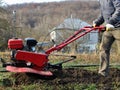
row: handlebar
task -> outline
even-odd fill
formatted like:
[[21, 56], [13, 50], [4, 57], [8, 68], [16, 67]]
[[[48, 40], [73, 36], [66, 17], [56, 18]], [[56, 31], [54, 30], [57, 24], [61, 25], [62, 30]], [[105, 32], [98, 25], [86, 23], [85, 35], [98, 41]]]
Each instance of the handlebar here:
[[[87, 26], [85, 27], [81, 29], [80, 29], [67, 39], [55, 47], [52, 47], [45, 52], [46, 54], [50, 54], [51, 52], [56, 50], [60, 50], [67, 45], [76, 40], [90, 32], [96, 30], [100, 31], [98, 32], [105, 30], [105, 27], [103, 26], [99, 26], [95, 27], [91, 26]], [[84, 33], [82, 32], [85, 31]]]
[[82, 29], [88, 30], [86, 29], [91, 29], [96, 30], [103, 31], [107, 28], [104, 26], [95, 26], [97, 27], [90, 26], [86, 26]]

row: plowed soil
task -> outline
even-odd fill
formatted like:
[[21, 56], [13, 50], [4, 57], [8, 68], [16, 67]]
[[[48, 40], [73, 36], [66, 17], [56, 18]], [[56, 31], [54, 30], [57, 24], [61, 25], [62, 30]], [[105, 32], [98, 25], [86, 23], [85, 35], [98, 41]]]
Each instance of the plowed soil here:
[[70, 69], [65, 69], [61, 71], [54, 71], [55, 77], [44, 77], [44, 78], [39, 76], [39, 79], [38, 77], [34, 75], [34, 78], [31, 73], [31, 77], [29, 74], [24, 74], [16, 73], [18, 74], [13, 74], [12, 77], [15, 78], [15, 84], [18, 85], [24, 84], [25, 86], [25, 84], [40, 83], [47, 83], [49, 85], [57, 85], [55, 86], [59, 85], [74, 84], [74, 83], [81, 84], [96, 84], [99, 89], [102, 90], [100, 89], [105, 90], [112, 90], [110, 89], [114, 86], [113, 85], [120, 88], [120, 69], [111, 68], [110, 71], [110, 75], [106, 77], [105, 77], [98, 75], [97, 70], [96, 71], [92, 71], [78, 68], [68, 68]]

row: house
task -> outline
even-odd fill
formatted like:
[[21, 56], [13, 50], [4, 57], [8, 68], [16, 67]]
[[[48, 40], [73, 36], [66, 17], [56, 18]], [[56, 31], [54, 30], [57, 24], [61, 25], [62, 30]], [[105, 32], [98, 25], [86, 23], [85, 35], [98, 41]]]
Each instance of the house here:
[[[52, 39], [54, 42], [54, 43], [58, 44], [63, 41], [71, 35], [73, 35], [75, 31], [76, 31], [86, 26], [91, 26], [91, 25], [79, 19], [75, 18], [67, 18], [69, 19], [65, 19], [64, 22], [59, 25], [53, 29], [51, 33], [54, 35], [51, 35]], [[96, 50], [96, 46], [98, 42], [98, 31], [93, 31], [91, 32], [86, 35], [75, 41], [75, 45], [76, 44], [74, 48], [75, 48], [76, 52], [84, 52], [88, 51], [86, 52], [91, 52]]]

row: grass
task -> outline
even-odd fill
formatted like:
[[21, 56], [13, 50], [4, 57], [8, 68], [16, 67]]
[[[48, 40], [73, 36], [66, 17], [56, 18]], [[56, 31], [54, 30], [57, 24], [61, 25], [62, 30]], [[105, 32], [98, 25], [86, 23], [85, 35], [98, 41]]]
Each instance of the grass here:
[[6, 87], [1, 87], [6, 89], [4, 90], [96, 90], [97, 88], [98, 87], [94, 84], [86, 84], [88, 85], [82, 84], [74, 84], [60, 85], [57, 86], [53, 85], [39, 84], [40, 85], [36, 84], [31, 84], [33, 85], [25, 85], [27, 86], [22, 85], [17, 87], [11, 87], [13, 88], [8, 87], [4, 88]]
[[[81, 84], [77, 83], [69, 84], [70, 83], [63, 85], [57, 85], [59, 86], [53, 85], [49, 85], [45, 83], [35, 83], [28, 85], [17, 85], [16, 87], [14, 78], [8, 77], [13, 73], [7, 72], [2, 73], [4, 72], [0, 73], [0, 90], [95, 90], [97, 89], [97, 85], [95, 84]], [[65, 63], [64, 65], [63, 63], [64, 68], [67, 68], [67, 66], [76, 65], [81, 65], [86, 64], [84, 65], [91, 64], [99, 64], [99, 55], [97, 54], [77, 54], [76, 57], [77, 55], [77, 59], [73, 61]], [[120, 65], [120, 58], [119, 54], [118, 57], [116, 54], [112, 54], [110, 63], [116, 65], [119, 63]], [[55, 57], [51, 56], [50, 57], [50, 62], [53, 63], [59, 62], [65, 60], [63, 59], [67, 59], [64, 57], [60, 57], [62, 56], [58, 57], [54, 56]], [[0, 56], [6, 60], [7, 61], [9, 61], [10, 54], [7, 50], [7, 52], [0, 52]], [[98, 67], [81, 67], [88, 70], [94, 70], [98, 69]], [[119, 89], [116, 87], [118, 87], [117, 85], [120, 85], [120, 83], [116, 84], [116, 86], [114, 86], [115, 90]], [[113, 66], [111, 67], [118, 68], [120, 69], [120, 66]], [[1, 71], [3, 69], [1, 65], [0, 68]], [[115, 83], [114, 81], [113, 84]]]
[[97, 88], [98, 87], [94, 84], [72, 84], [60, 85], [56, 86], [54, 85], [40, 84], [31, 84], [33, 85], [29, 84], [31, 85], [24, 85], [26, 86], [22, 85], [17, 87], [14, 87], [10, 89], [10, 87], [7, 87], [6, 90], [96, 90]]

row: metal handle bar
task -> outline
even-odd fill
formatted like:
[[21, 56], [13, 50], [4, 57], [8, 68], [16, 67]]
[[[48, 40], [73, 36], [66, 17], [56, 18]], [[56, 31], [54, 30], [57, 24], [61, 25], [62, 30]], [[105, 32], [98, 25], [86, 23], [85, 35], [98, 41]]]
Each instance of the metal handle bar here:
[[[73, 35], [71, 36], [67, 39], [58, 45], [54, 47], [52, 47], [45, 52], [46, 54], [50, 54], [52, 52], [56, 50], [60, 50], [64, 47], [76, 40], [90, 32], [96, 30], [101, 31], [105, 29], [105, 27], [101, 26], [97, 27], [87, 26], [79, 30]], [[83, 31], [84, 31], [84, 32], [83, 33]], [[79, 36], [79, 34], [80, 34], [80, 35]]]

